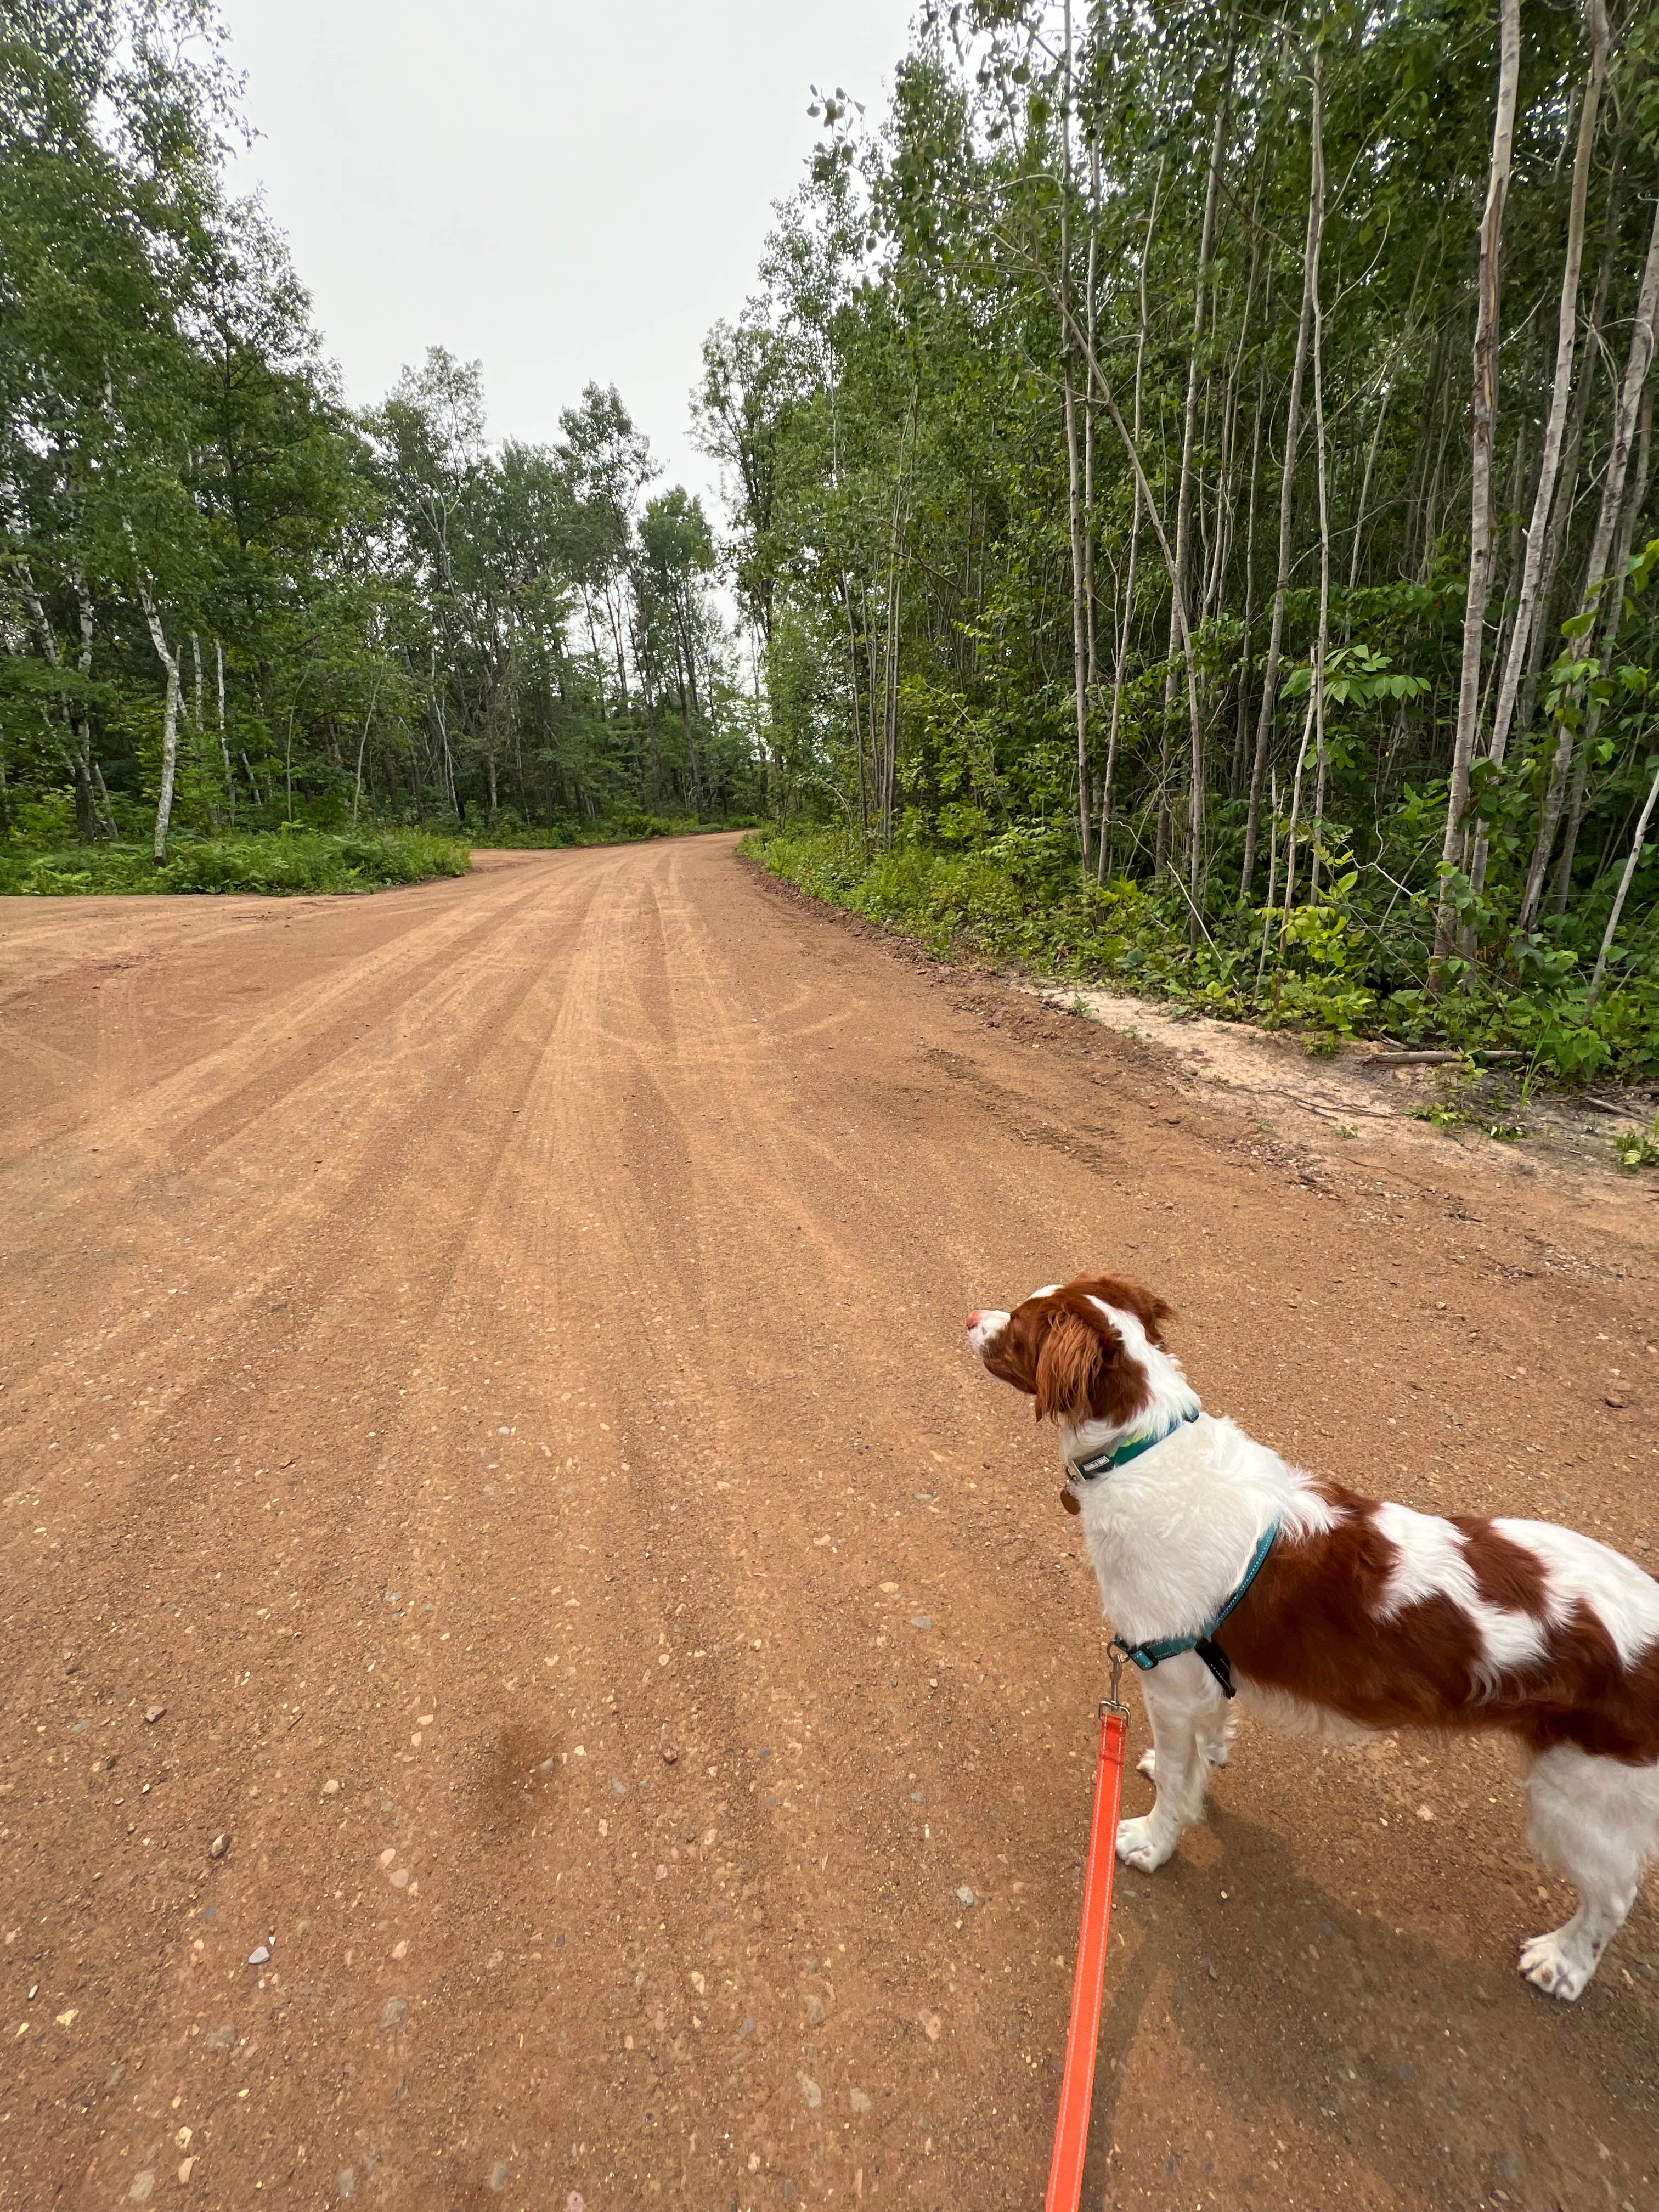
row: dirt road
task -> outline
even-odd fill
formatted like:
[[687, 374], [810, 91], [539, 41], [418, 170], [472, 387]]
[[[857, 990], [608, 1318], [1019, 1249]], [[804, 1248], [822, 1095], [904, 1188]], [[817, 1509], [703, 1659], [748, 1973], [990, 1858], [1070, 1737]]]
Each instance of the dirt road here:
[[[1046, 1437], [969, 1357], [962, 1315], [1088, 1263], [1141, 1273], [1179, 1302], [1177, 1342], [1206, 1400], [1318, 1468], [1419, 1504], [1559, 1516], [1650, 1559], [1659, 1375], [1652, 1201], [1608, 1179], [1600, 1199], [1495, 1175], [1459, 1146], [1309, 1153], [1110, 1031], [904, 957], [755, 880], [719, 840], [573, 854], [489, 855], [473, 878], [363, 900], [0, 902], [5, 1474], [0, 1496], [0, 2204], [527, 2209], [1040, 2204], [1067, 2004], [1103, 1638]], [[1086, 2203], [1185, 2208], [1652, 2207], [1659, 2203], [1659, 1926], [1652, 1887], [1582, 2006], [1552, 2004], [1518, 1981], [1516, 1948], [1565, 1909], [1525, 1856], [1514, 1770], [1498, 1750], [1391, 1743], [1324, 1753], [1245, 1727], [1213, 1818], [1160, 1875], [1121, 1886]]]

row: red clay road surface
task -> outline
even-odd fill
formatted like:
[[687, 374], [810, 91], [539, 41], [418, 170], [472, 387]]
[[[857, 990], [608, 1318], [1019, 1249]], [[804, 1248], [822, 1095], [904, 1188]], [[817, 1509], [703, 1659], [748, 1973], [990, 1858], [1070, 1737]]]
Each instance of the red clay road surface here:
[[[1123, 1037], [905, 956], [758, 881], [717, 840], [486, 860], [472, 878], [361, 900], [7, 900], [0, 908], [5, 1469], [0, 1494], [0, 2202], [8, 2207], [533, 2208], [1040, 2205], [1069, 1996], [1103, 1636], [1045, 1436], [969, 1356], [963, 1314], [1088, 1264], [1141, 1273], [1179, 1303], [1178, 1342], [1207, 1401], [1318, 1468], [1419, 1504], [1560, 1516], [1636, 1552], [1651, 1540], [1659, 1372], [1651, 1197], [1610, 1177], [1598, 1202], [1493, 1171], [1456, 1146], [1291, 1155], [1225, 1100], [1177, 1103], [1166, 1064]], [[1659, 2203], [1659, 1924], [1651, 1889], [1578, 2008], [1540, 1997], [1513, 1971], [1517, 1945], [1566, 1909], [1525, 1856], [1514, 1765], [1498, 1747], [1396, 1743], [1322, 1752], [1245, 1727], [1206, 1829], [1160, 1874], [1119, 1887], [1086, 2203], [1166, 2208], [1651, 2208]]]

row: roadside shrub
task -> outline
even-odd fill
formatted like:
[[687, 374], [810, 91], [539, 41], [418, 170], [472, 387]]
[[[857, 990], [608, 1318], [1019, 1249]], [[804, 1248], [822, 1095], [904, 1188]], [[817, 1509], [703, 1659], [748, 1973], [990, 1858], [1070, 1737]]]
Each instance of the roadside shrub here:
[[73, 847], [45, 853], [0, 848], [0, 892], [35, 896], [162, 893], [327, 894], [364, 891], [469, 872], [472, 863], [465, 844], [422, 830], [336, 834], [298, 830], [216, 840], [179, 841], [161, 869], [143, 848], [121, 846]]

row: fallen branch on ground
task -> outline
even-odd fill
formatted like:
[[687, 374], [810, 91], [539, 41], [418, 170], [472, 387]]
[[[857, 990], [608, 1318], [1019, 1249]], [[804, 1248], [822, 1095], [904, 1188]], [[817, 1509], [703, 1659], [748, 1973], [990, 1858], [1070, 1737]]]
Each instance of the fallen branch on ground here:
[[1371, 1064], [1383, 1066], [1417, 1064], [1455, 1064], [1473, 1057], [1495, 1060], [1510, 1060], [1528, 1058], [1528, 1053], [1516, 1049], [1491, 1049], [1474, 1046], [1467, 1052], [1443, 1050], [1408, 1050], [1386, 1051], [1368, 1055]]

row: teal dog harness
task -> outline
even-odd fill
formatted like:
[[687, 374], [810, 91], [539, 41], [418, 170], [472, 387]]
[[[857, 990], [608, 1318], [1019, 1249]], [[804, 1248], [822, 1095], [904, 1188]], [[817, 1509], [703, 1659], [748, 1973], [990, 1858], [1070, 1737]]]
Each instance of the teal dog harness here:
[[1227, 1655], [1214, 1640], [1221, 1626], [1246, 1595], [1269, 1553], [1279, 1533], [1279, 1523], [1275, 1520], [1259, 1541], [1240, 1583], [1203, 1632], [1192, 1637], [1149, 1640], [1130, 1646], [1114, 1637], [1109, 1649], [1143, 1671], [1152, 1671], [1159, 1662], [1195, 1650], [1229, 1699], [1236, 1694]]
[[[1131, 1646], [1115, 1636], [1109, 1648], [1120, 1661], [1127, 1660], [1142, 1671], [1151, 1671], [1163, 1662], [1191, 1651], [1196, 1652], [1229, 1699], [1236, 1694], [1227, 1656], [1215, 1640], [1218, 1631], [1246, 1595], [1271, 1552], [1280, 1526], [1276, 1520], [1259, 1540], [1240, 1582], [1203, 1631], [1189, 1637], [1146, 1640]], [[1181, 1426], [1199, 1418], [1196, 1407], [1168, 1429], [1070, 1464], [1074, 1475], [1084, 1483], [1094, 1480], [1126, 1464], [1177, 1433]]]

